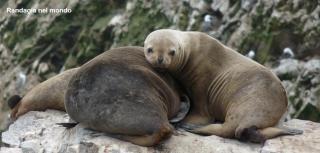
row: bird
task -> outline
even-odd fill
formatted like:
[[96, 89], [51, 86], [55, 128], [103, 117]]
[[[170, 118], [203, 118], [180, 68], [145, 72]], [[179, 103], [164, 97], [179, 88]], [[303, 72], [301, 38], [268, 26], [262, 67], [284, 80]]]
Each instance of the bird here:
[[253, 59], [255, 56], [255, 51], [254, 50], [250, 50], [245, 56], [251, 59]]
[[17, 86], [20, 88], [24, 86], [26, 82], [26, 74], [23, 72], [19, 72], [17, 76]]
[[219, 19], [219, 16], [214, 15], [206, 14], [203, 19], [202, 27], [202, 31], [204, 32], [208, 32], [214, 30], [216, 30], [221, 24], [221, 19]]
[[287, 47], [285, 49], [284, 47], [281, 57], [284, 58], [294, 58], [294, 54], [291, 48]]

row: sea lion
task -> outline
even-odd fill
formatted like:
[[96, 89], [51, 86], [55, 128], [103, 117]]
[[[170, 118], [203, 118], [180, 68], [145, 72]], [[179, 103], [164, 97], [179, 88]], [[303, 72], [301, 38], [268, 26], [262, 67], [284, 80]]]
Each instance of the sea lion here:
[[[246, 139], [253, 142], [263, 142], [268, 139], [281, 135], [288, 135], [301, 134], [302, 131], [294, 129], [286, 129], [275, 127], [279, 120], [286, 111], [288, 103], [285, 90], [277, 76], [265, 67], [229, 48], [218, 41], [204, 33], [198, 32], [185, 32], [166, 29], [155, 31], [149, 34], [145, 40], [144, 45], [145, 54], [147, 61], [155, 67], [164, 69], [171, 73], [189, 92], [192, 106], [190, 114], [184, 119], [185, 127], [192, 132], [207, 135], [215, 135], [227, 138], [237, 138], [241, 140]], [[213, 121], [223, 122], [212, 124]]]
[[180, 107], [180, 103], [179, 90], [170, 76], [165, 76], [153, 70], [149, 63], [145, 59], [143, 51], [143, 47], [123, 47], [112, 49], [101, 54], [85, 64], [77, 71], [70, 81], [68, 87], [65, 98], [65, 104], [67, 112], [73, 120], [82, 124], [91, 129], [111, 134], [116, 137], [142, 146], [152, 146], [157, 144], [162, 140], [170, 136], [174, 129], [168, 120], [173, 118], [178, 114]]
[[43, 111], [47, 109], [55, 109], [65, 111], [64, 102], [64, 97], [67, 87], [67, 85], [69, 81], [72, 76], [78, 69], [79, 68], [72, 68], [74, 69], [67, 70], [37, 85], [27, 92], [23, 98], [22, 99], [19, 95], [15, 95], [9, 98], [8, 103], [9, 106], [12, 110], [10, 116], [11, 118], [15, 120], [20, 116], [30, 111]]

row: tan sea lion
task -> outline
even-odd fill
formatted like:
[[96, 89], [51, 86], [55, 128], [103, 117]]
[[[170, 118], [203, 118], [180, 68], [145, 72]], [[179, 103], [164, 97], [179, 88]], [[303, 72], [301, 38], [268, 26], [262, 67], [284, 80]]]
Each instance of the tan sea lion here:
[[179, 114], [180, 104], [179, 89], [174, 80], [169, 76], [165, 76], [155, 71], [145, 59], [142, 47], [123, 47], [112, 49], [101, 54], [85, 64], [77, 71], [70, 81], [66, 94], [65, 101], [66, 109], [71, 118], [91, 129], [111, 134], [116, 137], [133, 143], [138, 145], [147, 146], [152, 146], [157, 144], [162, 140], [170, 136], [174, 129], [169, 122], [169, 118], [175, 121], [181, 120], [184, 116], [180, 116], [178, 120], [174, 117]]
[[[287, 129], [275, 127], [278, 122], [287, 109], [287, 99], [285, 90], [280, 81], [270, 70], [252, 60], [225, 46], [217, 40], [201, 32], [185, 32], [166, 29], [151, 32], [147, 37], [144, 43], [144, 47], [146, 59], [155, 67], [167, 70], [175, 77], [179, 80], [182, 85], [188, 90], [192, 106], [191, 111], [184, 121], [187, 128], [191, 128], [191, 132], [207, 135], [215, 135], [228, 138], [237, 138], [241, 140], [245, 139], [254, 142], [263, 142], [268, 139], [281, 135], [288, 135], [301, 134], [302, 131], [294, 129]], [[213, 124], [213, 120], [223, 122]]]
[[79, 69], [77, 68], [72, 68], [74, 69], [67, 70], [39, 84], [34, 87], [23, 96], [23, 98], [17, 95], [12, 96], [8, 101], [8, 105], [12, 110], [10, 116], [11, 118], [15, 120], [16, 119], [20, 116], [30, 111], [43, 111], [47, 109], [55, 109], [65, 111], [64, 100], [64, 95], [66, 91], [68, 83], [73, 74]]

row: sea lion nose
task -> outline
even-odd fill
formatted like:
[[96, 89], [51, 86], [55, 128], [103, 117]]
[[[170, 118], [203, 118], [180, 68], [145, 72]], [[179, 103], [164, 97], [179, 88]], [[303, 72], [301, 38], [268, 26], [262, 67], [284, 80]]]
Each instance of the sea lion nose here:
[[158, 58], [158, 63], [161, 64], [162, 64], [163, 60], [163, 57], [162, 56]]

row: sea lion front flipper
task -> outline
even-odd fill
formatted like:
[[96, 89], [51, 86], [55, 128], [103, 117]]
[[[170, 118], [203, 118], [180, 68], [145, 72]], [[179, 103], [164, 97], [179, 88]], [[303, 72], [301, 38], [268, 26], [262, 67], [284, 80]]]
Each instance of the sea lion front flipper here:
[[170, 123], [175, 123], [179, 122], [185, 118], [185, 117], [188, 113], [190, 109], [190, 100], [188, 96], [187, 95], [183, 95], [182, 97], [181, 95], [181, 103], [180, 108], [178, 113], [175, 117], [170, 120]]
[[69, 129], [74, 127], [78, 124], [80, 123], [56, 123], [56, 124], [64, 127], [68, 129]]

